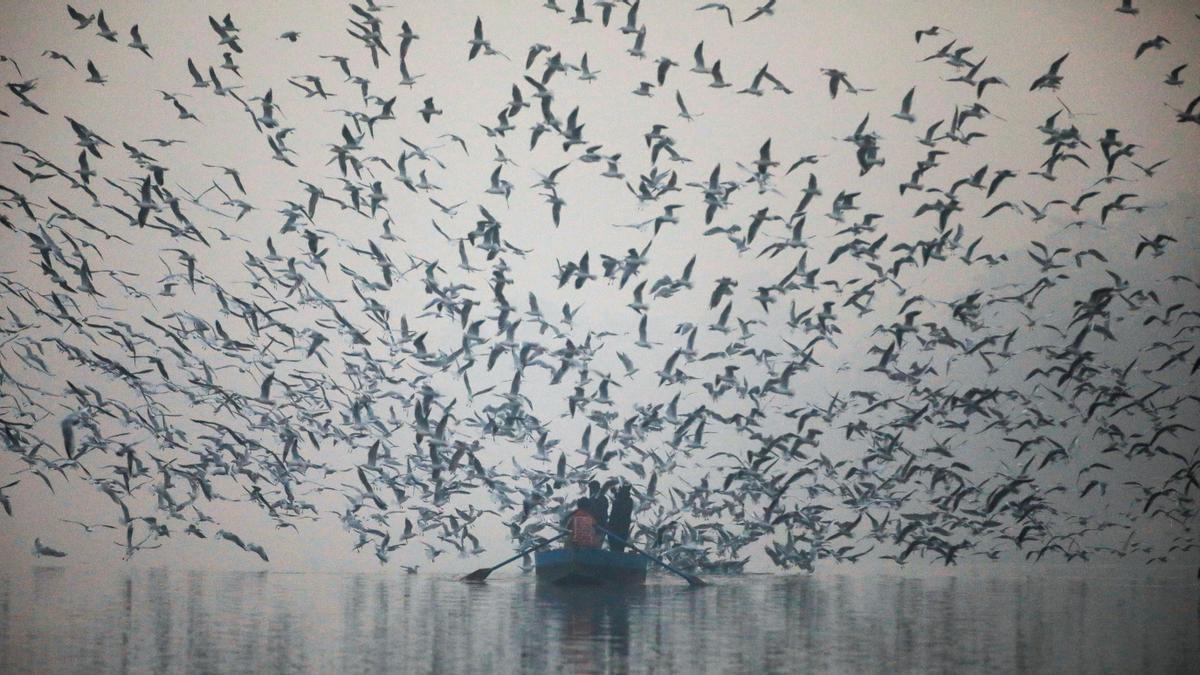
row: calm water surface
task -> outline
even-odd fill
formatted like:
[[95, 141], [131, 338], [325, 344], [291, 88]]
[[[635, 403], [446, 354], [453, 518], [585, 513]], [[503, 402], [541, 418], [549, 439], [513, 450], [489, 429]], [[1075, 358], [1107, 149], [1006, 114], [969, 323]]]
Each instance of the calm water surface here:
[[446, 577], [413, 576], [195, 572], [134, 569], [110, 573], [47, 567], [0, 574], [0, 672], [487, 672], [674, 672], [697, 673], [824, 672], [1198, 672], [1200, 661], [1200, 586], [1175, 582], [954, 577], [925, 579], [836, 576], [796, 577], [751, 576], [716, 580], [714, 586], [693, 590], [670, 578], [654, 579], [643, 590], [601, 594], [540, 588], [530, 576], [502, 578], [471, 586]]

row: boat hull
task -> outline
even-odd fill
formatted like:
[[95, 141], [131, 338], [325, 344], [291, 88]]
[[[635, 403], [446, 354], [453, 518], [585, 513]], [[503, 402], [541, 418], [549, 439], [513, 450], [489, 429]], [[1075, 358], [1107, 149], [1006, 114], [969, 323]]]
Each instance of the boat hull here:
[[637, 553], [620, 553], [599, 549], [563, 549], [535, 552], [536, 573], [538, 581], [562, 585], [600, 585], [605, 584], [638, 585], [645, 583], [647, 569], [647, 560]]

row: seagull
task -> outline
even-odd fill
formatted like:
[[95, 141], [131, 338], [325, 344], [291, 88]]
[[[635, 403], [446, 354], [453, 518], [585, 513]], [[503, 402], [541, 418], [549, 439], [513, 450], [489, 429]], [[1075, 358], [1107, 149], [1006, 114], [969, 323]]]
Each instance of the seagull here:
[[778, 0], [768, 0], [764, 5], [756, 7], [755, 11], [742, 22], [748, 22], [758, 18], [763, 15], [774, 16], [774, 7], [777, 1]]
[[724, 88], [729, 87], [732, 85], [726, 82], [725, 82], [721, 73], [721, 61], [717, 60], [712, 66], [711, 73], [713, 80], [709, 85], [709, 87], [716, 88]]
[[141, 38], [139, 30], [139, 26], [135, 23], [130, 30], [132, 41], [127, 46], [142, 52], [144, 54], [149, 58], [153, 58], [150, 53], [148, 45]]
[[706, 67], [704, 53], [703, 55], [704, 42], [700, 41], [695, 48], [693, 54], [694, 65], [690, 72], [701, 74], [709, 74], [711, 70]]
[[87, 28], [96, 18], [95, 14], [85, 16], [68, 4], [67, 6], [67, 10], [70, 17], [77, 22], [75, 29], [80, 30]]
[[402, 86], [407, 86], [411, 87], [416, 84], [417, 79], [424, 76], [424, 73], [413, 76], [409, 73], [405, 59], [401, 59], [400, 64], [401, 79], [398, 84]]
[[1185, 83], [1180, 77], [1180, 73], [1186, 68], [1188, 64], [1184, 64], [1172, 69], [1163, 83], [1173, 86], [1181, 86]]
[[470, 48], [468, 60], [473, 60], [479, 54], [480, 50], [486, 47], [490, 48], [490, 43], [483, 37], [483, 28], [481, 18], [477, 16], [474, 26], [472, 39], [468, 41]]
[[659, 58], [656, 62], [658, 66], [657, 71], [657, 82], [659, 86], [664, 86], [667, 73], [670, 67], [677, 66], [680, 64], [665, 56]]
[[47, 56], [52, 59], [61, 60], [74, 70], [77, 69], [69, 57], [53, 50], [47, 50], [43, 52], [43, 56]]
[[588, 64], [588, 56], [586, 52], [582, 55], [580, 66], [579, 65], [580, 74], [578, 79], [589, 82], [595, 81], [599, 72], [598, 70], [590, 70]]
[[100, 10], [96, 18], [96, 23], [99, 31], [97, 35], [116, 44], [117, 41], [118, 33], [110, 29], [106, 22], [103, 10]]
[[915, 85], [907, 93], [902, 100], [900, 111], [892, 116], [913, 124], [917, 120], [911, 112], [912, 99], [915, 91]]
[[1136, 162], [1132, 162], [1133, 165], [1144, 173], [1146, 177], [1153, 177], [1157, 168], [1167, 163], [1170, 159], [1163, 159], [1146, 167]]
[[92, 61], [88, 60], [86, 64], [86, 68], [89, 73], [89, 77], [84, 81], [91, 83], [103, 85], [107, 82], [106, 78], [102, 76]]
[[1200, 124], [1200, 111], [1197, 111], [1197, 107], [1200, 106], [1200, 96], [1196, 96], [1188, 105], [1185, 110], [1179, 110], [1172, 107], [1171, 109], [1175, 111], [1177, 115], [1177, 121], [1180, 123], [1186, 123], [1190, 122]]
[[4, 494], [4, 490], [13, 487], [21, 481], [17, 480], [6, 484], [0, 487], [0, 504], [8, 516], [12, 516], [13, 512], [12, 511], [11, 499], [8, 495]]
[[414, 40], [420, 39], [420, 36], [414, 32], [407, 20], [401, 23], [402, 31], [396, 35], [401, 38], [400, 53], [400, 58], [402, 62], [406, 59], [410, 46]]
[[927, 29], [923, 29], [915, 31], [915, 42], [919, 44], [923, 36], [937, 36], [944, 30], [948, 30], [939, 26], [935, 25]]
[[1162, 256], [1165, 252], [1165, 247], [1167, 242], [1177, 242], [1177, 239], [1166, 234], [1159, 233], [1152, 240], [1143, 235], [1139, 235], [1141, 240], [1137, 245], [1135, 251], [1135, 259], [1139, 258], [1143, 251], [1148, 248], [1151, 249], [1153, 257], [1157, 257]]
[[696, 8], [696, 11], [702, 11], [711, 9], [719, 11], [723, 11], [726, 13], [729, 26], [733, 27], [734, 23], [732, 11], [728, 5], [722, 3], [712, 2], [711, 3], [707, 3]]
[[194, 63], [192, 59], [188, 57], [187, 64], [189, 72], [193, 78], [193, 88], [204, 88], [208, 87], [210, 83], [204, 79], [201, 73]]
[[466, 203], [465, 201], [457, 203], [453, 205], [447, 206], [439, 202], [435, 199], [429, 197], [429, 201], [433, 204], [443, 213], [448, 216], [453, 217], [458, 213], [457, 209]]
[[89, 525], [78, 521], [67, 519], [59, 519], [63, 522], [78, 525], [87, 533], [94, 533], [97, 528], [116, 529], [115, 526], [106, 524]]
[[211, 14], [208, 18], [211, 27], [217, 34], [220, 39], [219, 46], [226, 46], [234, 52], [239, 54], [243, 53], [243, 49], [237, 41], [238, 39], [235, 34], [237, 30], [233, 24], [230, 14], [225, 15], [223, 22], [218, 22]]
[[434, 115], [440, 115], [443, 111], [435, 107], [433, 102], [433, 98], [431, 97], [425, 99], [423, 107], [417, 111], [422, 116], [426, 123], [429, 123]]
[[847, 93], [854, 94], [861, 92], [866, 92], [873, 91], [873, 89], [859, 88], [855, 88], [849, 81], [845, 72], [837, 69], [827, 68], [821, 68], [820, 71], [825, 75], [830, 78], [829, 87], [829, 91], [832, 99], [836, 99], [839, 88], [839, 84], [844, 83]]
[[96, 171], [90, 168], [87, 158], [87, 150], [82, 150], [77, 160], [79, 167], [76, 173], [78, 174], [85, 185], [89, 184], [91, 178], [97, 175]]
[[1135, 53], [1135, 59], [1140, 58], [1141, 55], [1150, 49], [1162, 50], [1170, 41], [1162, 35], [1157, 35], [1157, 36], [1140, 44]]
[[1032, 91], [1045, 88], [1054, 89], [1058, 89], [1062, 82], [1063, 78], [1058, 72], [1063, 63], [1069, 55], [1069, 52], [1060, 57], [1052, 63], [1047, 72], [1035, 79], [1029, 90]]
[[66, 557], [66, 553], [43, 544], [39, 538], [35, 538], [33, 549], [34, 555], [38, 557], [46, 556], [53, 557]]
[[574, 13], [570, 20], [570, 24], [585, 23], [590, 23], [592, 20], [586, 17], [584, 6], [584, 0], [577, 0]]
[[1122, 4], [1113, 11], [1132, 16], [1136, 15], [1141, 11], [1133, 6], [1133, 0], [1122, 0]]
[[679, 111], [679, 116], [690, 122], [696, 120], [694, 119], [704, 114], [702, 113], [695, 114], [690, 113], [682, 97], [681, 92], [677, 89], [676, 96], [676, 100]]
[[178, 119], [183, 120], [191, 119], [202, 123], [197, 116], [182, 105], [177, 99], [173, 99], [172, 102], [178, 113]]
[[507, 202], [513, 190], [513, 184], [505, 179], [501, 178], [500, 173], [504, 165], [498, 165], [494, 170], [490, 178], [490, 186], [484, 191], [490, 194], [503, 195]]

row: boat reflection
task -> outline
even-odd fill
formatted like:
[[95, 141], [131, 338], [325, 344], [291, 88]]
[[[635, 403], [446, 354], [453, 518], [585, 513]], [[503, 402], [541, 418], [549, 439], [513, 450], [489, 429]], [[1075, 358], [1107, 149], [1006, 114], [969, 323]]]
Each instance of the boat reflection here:
[[537, 584], [535, 588], [535, 611], [536, 623], [546, 627], [546, 638], [550, 643], [561, 645], [561, 663], [567, 673], [597, 670], [608, 672], [625, 672], [629, 671], [631, 614], [645, 612], [647, 592], [644, 586], [594, 586], [590, 587]]

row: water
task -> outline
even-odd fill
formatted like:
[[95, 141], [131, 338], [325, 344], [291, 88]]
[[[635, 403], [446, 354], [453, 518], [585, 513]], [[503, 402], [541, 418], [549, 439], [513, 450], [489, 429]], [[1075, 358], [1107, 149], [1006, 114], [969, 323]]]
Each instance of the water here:
[[546, 589], [528, 576], [499, 578], [478, 586], [434, 576], [192, 572], [163, 570], [94, 571], [46, 567], [0, 575], [0, 672], [487, 672], [929, 672], [1194, 672], [1200, 660], [1200, 584], [1139, 580], [955, 577], [925, 578], [827, 576], [795, 577], [752, 576], [719, 580], [711, 587], [692, 590], [677, 580], [653, 578], [643, 590], [601, 593]]

